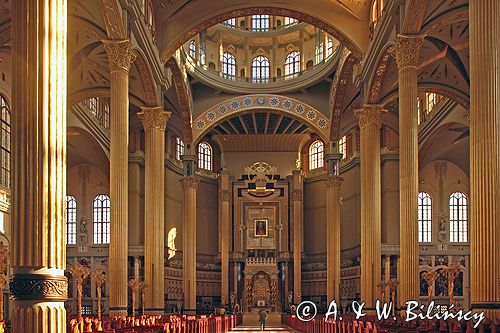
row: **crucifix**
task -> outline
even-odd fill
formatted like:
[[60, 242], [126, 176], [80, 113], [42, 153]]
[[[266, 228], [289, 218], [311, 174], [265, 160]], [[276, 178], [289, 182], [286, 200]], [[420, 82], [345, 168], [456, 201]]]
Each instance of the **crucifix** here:
[[442, 269], [442, 273], [448, 276], [448, 293], [450, 301], [450, 305], [452, 305], [454, 301], [454, 286], [455, 280], [458, 275], [460, 272], [460, 265], [456, 264], [451, 264], [447, 267]]
[[389, 282], [389, 286], [391, 294], [392, 310], [392, 314], [395, 315], [396, 304], [395, 299], [395, 295], [399, 281], [395, 279], [391, 279]]
[[281, 252], [282, 238], [282, 232], [285, 227], [282, 223], [280, 218], [279, 224], [275, 227], [278, 232], [278, 240], [279, 244], [278, 251]]
[[143, 281], [142, 280], [139, 284], [139, 288], [141, 289], [141, 299], [142, 313], [144, 316], [145, 312], [145, 291], [148, 287], [148, 285]]
[[135, 317], [136, 301], [136, 295], [138, 290], [139, 290], [141, 282], [133, 278], [129, 280], [128, 284], [132, 291], [132, 316]]
[[434, 290], [434, 285], [435, 281], [439, 275], [439, 272], [436, 270], [431, 268], [425, 272], [422, 273], [422, 276], [427, 283], [428, 285], [428, 305], [430, 304]]

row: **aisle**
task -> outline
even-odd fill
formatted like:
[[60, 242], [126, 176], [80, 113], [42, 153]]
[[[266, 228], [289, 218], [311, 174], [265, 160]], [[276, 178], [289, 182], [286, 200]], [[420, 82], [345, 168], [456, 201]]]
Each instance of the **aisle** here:
[[[297, 333], [297, 331], [291, 329], [284, 326], [276, 326], [272, 327], [266, 327], [266, 330], [263, 332], [274, 333], [283, 333], [287, 332], [292, 333]], [[245, 332], [249, 333], [254, 332], [262, 332], [264, 331], [260, 331], [260, 327], [258, 326], [251, 326], [247, 325], [249, 326], [241, 326], [236, 328], [232, 331], [229, 332]]]

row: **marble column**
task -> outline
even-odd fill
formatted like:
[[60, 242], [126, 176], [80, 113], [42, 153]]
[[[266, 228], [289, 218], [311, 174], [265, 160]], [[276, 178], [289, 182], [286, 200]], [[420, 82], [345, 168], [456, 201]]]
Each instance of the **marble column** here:
[[377, 284], [381, 282], [381, 185], [380, 152], [380, 130], [383, 117], [386, 111], [382, 105], [372, 105], [366, 104], [363, 108], [355, 111], [355, 114], [358, 118], [360, 130], [360, 149], [361, 171], [361, 298], [366, 304], [367, 310], [373, 310], [378, 296], [378, 291]]
[[417, 80], [417, 67], [420, 49], [424, 38], [422, 35], [398, 35], [395, 48], [395, 53], [398, 70], [399, 98], [399, 154], [400, 220], [400, 300], [402, 305], [408, 300], [419, 300], [419, 256], [417, 202], [418, 194], [418, 129]]
[[109, 299], [110, 315], [126, 315], [128, 299], [127, 294], [128, 288], [127, 263], [128, 251], [128, 154], [129, 132], [129, 70], [132, 63], [136, 58], [128, 40], [104, 40], [104, 47], [108, 56], [110, 71], [111, 100], [110, 131], [110, 190], [111, 212], [109, 256]]
[[293, 285], [294, 293], [294, 302], [296, 305], [300, 301], [301, 289], [301, 264], [303, 244], [303, 210], [302, 206], [303, 194], [303, 180], [300, 170], [293, 170], [292, 175], [292, 189], [293, 213], [293, 259], [294, 287]]
[[163, 107], [142, 107], [138, 116], [142, 122], [145, 132], [145, 228], [144, 239], [145, 277], [144, 282], [148, 287], [145, 291], [145, 303], [144, 307], [146, 314], [164, 314], [164, 296], [165, 292], [164, 283], [165, 231], [164, 204], [165, 188], [164, 184], [165, 172], [164, 160], [165, 150], [165, 130], [167, 122], [170, 117], [171, 113], [163, 111]]
[[197, 163], [197, 157], [194, 153], [192, 144], [187, 144], [185, 150], [186, 154], [181, 157], [184, 164], [184, 177], [180, 179], [181, 184], [184, 192], [183, 217], [183, 278], [184, 308], [186, 314], [196, 314], [196, 220], [196, 199], [199, 182], [199, 178], [194, 173]]
[[470, 268], [471, 276], [471, 307], [477, 311], [484, 311], [486, 316], [490, 319], [500, 319], [500, 289], [499, 285], [500, 269], [500, 232], [498, 216], [500, 209], [500, 69], [500, 22], [497, 17], [500, 10], [500, 2], [496, 0], [471, 0], [469, 4], [470, 44], [470, 167], [470, 228], [471, 264]]
[[67, 78], [67, 2], [63, 0], [57, 1], [40, 0], [36, 1], [12, 1], [12, 111], [12, 155], [12, 241], [10, 245], [12, 273], [10, 284], [12, 332], [36, 332], [53, 333], [66, 332], [66, 314], [64, 303], [67, 298], [68, 283], [64, 273], [66, 262], [65, 231], [66, 176]]
[[221, 262], [221, 296], [224, 301], [224, 305], [230, 301], [229, 296], [229, 256], [231, 237], [231, 204], [230, 206], [231, 198], [231, 193], [230, 186], [231, 186], [229, 174], [227, 171], [222, 171], [220, 179], [220, 240]]

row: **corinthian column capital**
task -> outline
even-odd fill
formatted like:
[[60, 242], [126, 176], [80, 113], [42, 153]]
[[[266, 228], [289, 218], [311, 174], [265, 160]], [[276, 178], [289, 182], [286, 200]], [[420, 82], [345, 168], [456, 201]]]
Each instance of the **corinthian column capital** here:
[[337, 190], [340, 190], [342, 183], [344, 179], [339, 176], [334, 175], [330, 175], [324, 180], [325, 182], [327, 190], [328, 189], [333, 188]]
[[106, 52], [108, 56], [109, 63], [111, 71], [122, 70], [128, 72], [132, 63], [136, 58], [136, 53], [132, 50], [129, 39], [123, 40], [102, 40]]
[[416, 67], [419, 59], [420, 50], [424, 39], [426, 35], [398, 35], [396, 40], [396, 44], [394, 49], [394, 53], [396, 61], [398, 68], [405, 67]]
[[383, 118], [387, 110], [385, 110], [381, 104], [365, 104], [362, 108], [354, 111], [359, 123], [359, 127], [362, 129], [366, 127], [374, 125], [380, 128], [382, 123]]
[[192, 190], [197, 191], [199, 183], [200, 182], [198, 177], [194, 176], [187, 176], [182, 178], [181, 177], [180, 181], [184, 191], [188, 190]]
[[147, 131], [151, 129], [157, 129], [162, 131], [166, 131], [165, 130], [168, 120], [171, 116], [171, 112], [163, 111], [161, 107], [141, 107], [142, 111], [137, 114], [139, 118], [142, 122], [144, 129]]

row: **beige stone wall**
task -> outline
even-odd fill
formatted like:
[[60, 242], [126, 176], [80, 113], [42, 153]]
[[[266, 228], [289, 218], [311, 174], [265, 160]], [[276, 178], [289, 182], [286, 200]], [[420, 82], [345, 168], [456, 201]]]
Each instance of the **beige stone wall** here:
[[218, 214], [218, 191], [218, 183], [214, 181], [209, 181], [201, 180], [199, 185], [197, 197], [197, 228], [196, 232], [197, 236], [197, 253], [203, 255], [210, 255], [215, 256], [218, 252], [219, 231]]
[[304, 253], [307, 255], [312, 255], [326, 253], [326, 186], [322, 177], [311, 180], [306, 180], [304, 188], [304, 217], [303, 221], [304, 239]]
[[297, 152], [227, 152], [223, 154], [228, 170], [233, 177], [238, 178], [244, 173], [244, 168], [250, 166], [257, 162], [265, 162], [278, 168], [278, 172], [283, 178], [291, 174], [295, 167], [295, 163], [298, 156]]
[[399, 163], [397, 154], [383, 154], [382, 156], [381, 175], [381, 186], [382, 192], [381, 196], [382, 210], [382, 237], [381, 242], [391, 244], [399, 244]]

